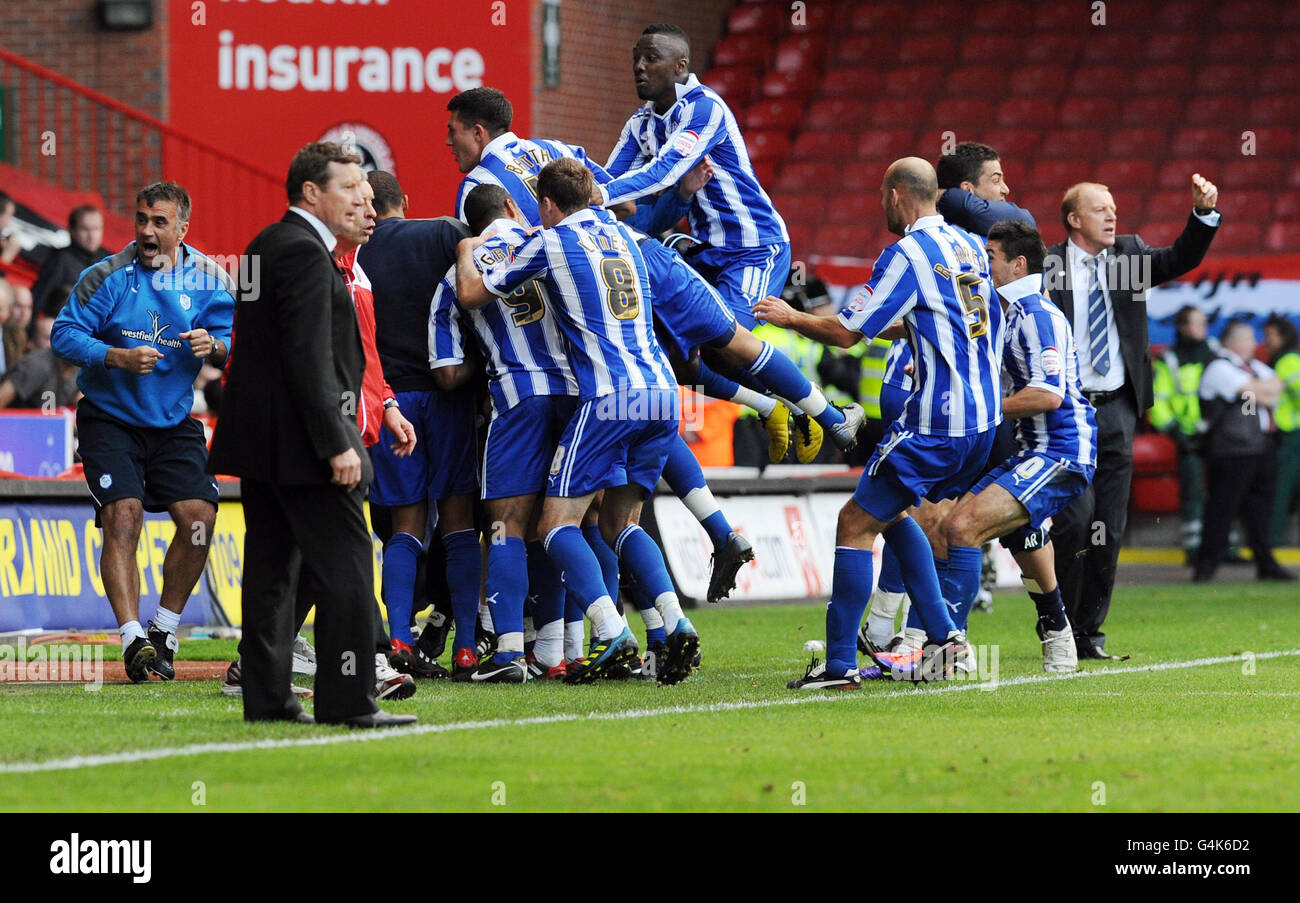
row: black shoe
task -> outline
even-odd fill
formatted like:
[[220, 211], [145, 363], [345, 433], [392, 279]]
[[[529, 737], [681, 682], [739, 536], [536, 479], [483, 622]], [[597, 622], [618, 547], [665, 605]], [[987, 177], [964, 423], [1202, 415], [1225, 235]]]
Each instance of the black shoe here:
[[475, 634], [475, 654], [481, 660], [492, 655], [496, 648], [497, 642], [497, 638], [495, 633], [484, 629], [481, 625], [476, 623]]
[[649, 645], [642, 661], [642, 678], [650, 680], [657, 680], [659, 670], [663, 667], [667, 654], [667, 645], [663, 642], [657, 642]]
[[1077, 654], [1079, 659], [1109, 660], [1113, 657], [1106, 652], [1104, 646], [1095, 645], [1089, 642], [1076, 643]]
[[1193, 583], [1202, 583], [1209, 582], [1213, 579], [1214, 571], [1198, 567], [1194, 572], [1191, 579]]
[[736, 585], [736, 577], [741, 567], [754, 558], [754, 552], [749, 542], [738, 533], [732, 532], [728, 537], [727, 543], [721, 551], [714, 554], [712, 571], [707, 592], [707, 602], [715, 603], [728, 596]]
[[400, 672], [419, 679], [443, 679], [450, 676], [449, 672], [436, 661], [427, 658], [418, 643], [413, 647], [399, 640], [392, 640], [392, 652], [388, 659], [391, 667]]
[[408, 726], [418, 722], [417, 716], [406, 714], [395, 714], [382, 710], [373, 713], [351, 717], [338, 722], [352, 728], [369, 729]]
[[171, 681], [175, 678], [174, 661], [174, 655], [178, 648], [178, 640], [174, 633], [165, 632], [154, 626], [154, 621], [149, 621], [147, 634], [149, 643], [154, 647], [156, 654], [154, 661], [148, 669], [165, 681]]
[[1257, 579], [1264, 581], [1276, 581], [1285, 582], [1294, 581], [1297, 579], [1295, 575], [1280, 566], [1275, 564], [1271, 567], [1263, 568], [1258, 572]]
[[869, 656], [876, 652], [885, 651], [878, 647], [869, 639], [867, 626], [865, 622], [859, 629], [857, 636], [857, 648], [859, 653]]
[[299, 709], [293, 712], [287, 712], [281, 715], [255, 718], [245, 718], [246, 721], [253, 722], [265, 722], [282, 721], [301, 724], [315, 724], [316, 722], [312, 714]]
[[157, 657], [157, 650], [146, 637], [138, 637], [124, 650], [123, 657], [127, 676], [135, 683], [140, 683], [149, 681], [150, 669]]
[[591, 648], [588, 656], [567, 664], [566, 684], [588, 684], [603, 676], [610, 668], [628, 661], [639, 654], [639, 649], [630, 630], [625, 627], [621, 633], [615, 637], [596, 642]]
[[479, 660], [470, 649], [460, 649], [453, 657], [453, 666], [450, 679], [454, 682], [472, 682], [473, 674], [479, 666]]
[[452, 618], [435, 610], [431, 614], [416, 641], [415, 645], [427, 660], [436, 662], [445, 651], [448, 637], [452, 627]]
[[506, 661], [495, 654], [480, 660], [479, 666], [470, 673], [470, 680], [475, 683], [486, 683], [490, 682], [523, 684], [527, 678], [526, 663], [523, 655], [518, 655]]
[[656, 679], [660, 684], [671, 685], [685, 680], [691, 673], [693, 660], [700, 647], [700, 637], [687, 617], [681, 617], [673, 633], [667, 637], [667, 653], [662, 664], [657, 670]]
[[824, 664], [814, 656], [807, 669], [803, 678], [791, 680], [787, 684], [788, 689], [805, 690], [832, 689], [839, 690], [856, 690], [861, 688], [862, 682], [860, 674], [855, 670], [842, 675], [833, 675], [828, 673]]

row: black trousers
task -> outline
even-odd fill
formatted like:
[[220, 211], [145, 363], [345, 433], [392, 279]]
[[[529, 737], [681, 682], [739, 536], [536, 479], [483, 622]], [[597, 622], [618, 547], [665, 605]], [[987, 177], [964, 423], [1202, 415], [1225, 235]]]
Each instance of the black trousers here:
[[361, 489], [348, 492], [328, 485], [288, 487], [244, 479], [241, 491], [246, 524], [242, 597], [242, 654], [244, 715], [247, 720], [286, 717], [300, 709], [290, 690], [292, 641], [297, 625], [292, 561], [295, 548], [301, 553], [302, 579], [311, 583], [316, 606], [315, 641], [318, 665], [315, 681], [315, 715], [318, 722], [333, 722], [375, 712], [373, 561], [371, 541], [363, 515]]
[[1051, 534], [1056, 572], [1064, 604], [1078, 647], [1103, 647], [1106, 638], [1101, 629], [1109, 611], [1119, 555], [1126, 529], [1133, 467], [1132, 446], [1138, 415], [1129, 394], [1125, 393], [1097, 406], [1098, 444], [1098, 462], [1092, 485], [1053, 520]]
[[1264, 572], [1278, 568], [1271, 544], [1270, 527], [1274, 503], [1276, 472], [1275, 446], [1270, 442], [1267, 451], [1259, 455], [1211, 457], [1207, 461], [1208, 490], [1203, 519], [1202, 541], [1196, 563], [1196, 575], [1205, 578], [1211, 577], [1224, 559], [1229, 546], [1229, 531], [1234, 521], [1240, 518], [1252, 550], [1257, 571]]

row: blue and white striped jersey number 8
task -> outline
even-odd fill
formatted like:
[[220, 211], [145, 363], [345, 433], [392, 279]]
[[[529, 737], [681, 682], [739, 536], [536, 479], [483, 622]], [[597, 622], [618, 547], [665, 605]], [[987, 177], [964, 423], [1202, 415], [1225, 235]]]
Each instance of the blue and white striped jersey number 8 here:
[[606, 301], [612, 315], [619, 320], [631, 320], [638, 316], [640, 309], [640, 301], [637, 277], [627, 260], [621, 257], [606, 257], [600, 263], [601, 276], [607, 290]]
[[933, 268], [941, 277], [954, 281], [957, 287], [959, 296], [966, 314], [966, 322], [968, 337], [973, 339], [987, 335], [989, 317], [986, 297], [974, 290], [985, 282], [982, 276], [974, 273], [958, 273], [955, 278], [950, 270], [943, 264], [936, 263]]

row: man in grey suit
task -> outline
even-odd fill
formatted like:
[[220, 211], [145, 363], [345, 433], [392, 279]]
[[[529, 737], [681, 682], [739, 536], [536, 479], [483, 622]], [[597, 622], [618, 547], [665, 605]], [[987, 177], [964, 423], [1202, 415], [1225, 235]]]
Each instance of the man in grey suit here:
[[1072, 323], [1083, 391], [1096, 410], [1098, 429], [1098, 461], [1093, 486], [1053, 520], [1052, 535], [1057, 573], [1080, 659], [1110, 659], [1101, 628], [1109, 610], [1119, 552], [1126, 527], [1132, 472], [1132, 443], [1137, 421], [1152, 404], [1153, 390], [1146, 301], [1149, 289], [1189, 272], [1201, 263], [1218, 229], [1217, 187], [1197, 173], [1192, 176], [1193, 210], [1182, 233], [1170, 247], [1152, 248], [1137, 235], [1116, 235], [1116, 204], [1106, 186], [1085, 181], [1066, 190], [1061, 211], [1068, 241], [1049, 248], [1043, 286]]

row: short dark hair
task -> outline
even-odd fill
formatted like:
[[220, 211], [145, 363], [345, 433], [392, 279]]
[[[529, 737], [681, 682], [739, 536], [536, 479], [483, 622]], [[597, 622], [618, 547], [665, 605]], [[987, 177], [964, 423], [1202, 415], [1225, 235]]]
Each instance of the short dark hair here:
[[76, 229], [79, 225], [82, 218], [89, 213], [102, 213], [96, 206], [89, 204], [83, 204], [72, 209], [69, 214], [68, 219], [68, 231], [70, 232]]
[[404, 194], [400, 184], [393, 174], [382, 170], [373, 170], [367, 173], [367, 179], [374, 192], [374, 197], [372, 202], [378, 217], [394, 211], [400, 211]]
[[691, 43], [689, 37], [685, 31], [677, 25], [668, 23], [657, 23], [648, 25], [643, 31], [641, 35], [665, 35], [679, 40], [685, 48], [685, 57], [689, 63], [691, 52]]
[[1279, 355], [1300, 349], [1300, 331], [1292, 320], [1280, 314], [1271, 314], [1264, 323], [1266, 328], [1270, 327], [1276, 330], [1282, 338], [1283, 346], [1279, 351]]
[[963, 142], [955, 146], [952, 152], [941, 156], [936, 166], [936, 170], [940, 189], [957, 188], [964, 180], [974, 184], [978, 182], [983, 164], [990, 161], [996, 161], [1000, 159], [996, 150], [988, 145], [976, 142]]
[[10, 204], [15, 203], [12, 197], [6, 192], [0, 189], [0, 212], [3, 212]]
[[989, 242], [998, 241], [1005, 255], [1010, 261], [1022, 256], [1026, 258], [1028, 274], [1042, 273], [1046, 250], [1039, 231], [1025, 222], [1017, 220], [999, 221], [990, 228], [987, 238]]
[[1225, 324], [1220, 334], [1220, 342], [1226, 344], [1233, 333], [1242, 328], [1249, 330], [1254, 337], [1254, 328], [1248, 320], [1240, 317], [1232, 317]]
[[1192, 314], [1201, 310], [1196, 305], [1186, 304], [1179, 308], [1175, 313], [1173, 319], [1173, 324], [1176, 330], [1180, 330], [1187, 324], [1190, 319]]
[[170, 201], [176, 204], [178, 223], [188, 223], [191, 215], [191, 199], [186, 190], [177, 183], [170, 181], [153, 182], [143, 188], [137, 193], [136, 200], [137, 205], [142, 202], [150, 206], [161, 201]]
[[303, 185], [308, 181], [323, 187], [329, 182], [329, 163], [347, 164], [351, 163], [360, 164], [362, 159], [358, 153], [339, 143], [333, 142], [313, 142], [300, 149], [295, 155], [289, 167], [286, 185], [289, 204], [295, 203], [303, 199]]
[[470, 231], [474, 235], [479, 235], [497, 218], [503, 213], [506, 201], [510, 199], [509, 193], [501, 186], [489, 183], [481, 183], [473, 188], [466, 196], [464, 203], [464, 212]]
[[493, 88], [481, 87], [464, 91], [451, 98], [447, 105], [448, 111], [456, 113], [463, 126], [470, 128], [476, 125], [482, 125], [493, 138], [509, 129], [513, 119], [513, 107], [502, 91]]
[[586, 167], [575, 159], [564, 157], [549, 162], [540, 172], [537, 185], [538, 199], [549, 198], [566, 215], [589, 206], [594, 188], [594, 181], [590, 172]]

